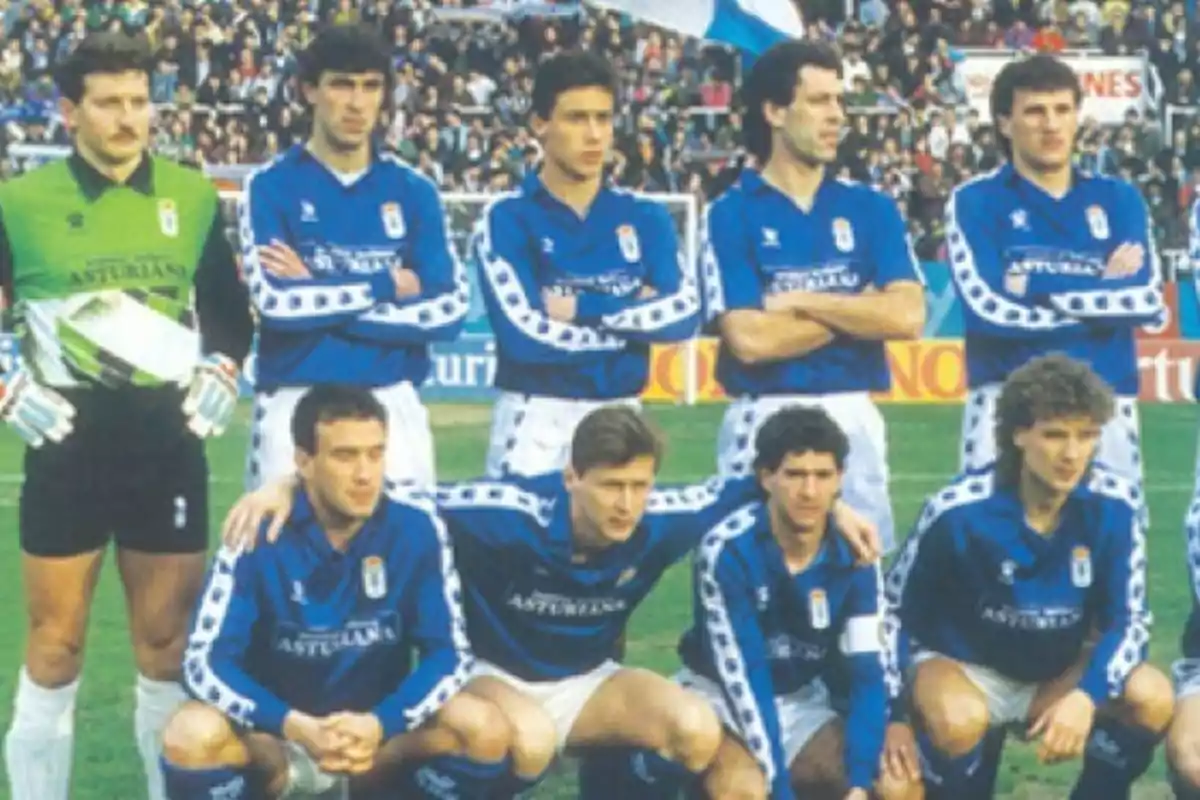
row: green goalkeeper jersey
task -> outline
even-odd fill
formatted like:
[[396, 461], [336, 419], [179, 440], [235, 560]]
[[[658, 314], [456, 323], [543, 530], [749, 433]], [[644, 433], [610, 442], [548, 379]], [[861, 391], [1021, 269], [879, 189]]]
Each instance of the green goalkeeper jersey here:
[[216, 189], [202, 173], [147, 155], [124, 184], [114, 184], [76, 153], [0, 186], [0, 280], [6, 290], [23, 359], [41, 383], [58, 388], [184, 385], [202, 353], [220, 352], [241, 363], [249, 349], [253, 328], [246, 291], [238, 276], [233, 251], [225, 236]]

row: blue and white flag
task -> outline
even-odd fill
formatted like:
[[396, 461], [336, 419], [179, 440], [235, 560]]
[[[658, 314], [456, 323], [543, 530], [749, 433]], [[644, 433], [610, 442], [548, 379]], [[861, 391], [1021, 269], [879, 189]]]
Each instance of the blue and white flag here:
[[782, 40], [801, 38], [804, 32], [801, 15], [792, 0], [586, 0], [592, 5], [617, 11], [694, 37], [729, 44], [756, 56]]

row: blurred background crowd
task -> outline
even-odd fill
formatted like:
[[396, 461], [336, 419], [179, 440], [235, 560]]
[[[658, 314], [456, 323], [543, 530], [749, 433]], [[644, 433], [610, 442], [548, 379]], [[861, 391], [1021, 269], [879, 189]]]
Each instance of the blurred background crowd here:
[[[510, 10], [529, 0], [0, 0], [4, 39], [0, 53], [0, 169], [8, 176], [30, 163], [16, 154], [68, 141], [58, 119], [51, 69], [87, 31], [105, 28], [145, 33], [156, 50], [151, 96], [158, 108], [154, 147], [164, 155], [199, 165], [260, 163], [303, 137], [307, 121], [295, 77], [296, 55], [324, 22], [360, 22], [376, 26], [393, 45], [398, 81], [385, 132], [388, 144], [447, 191], [486, 192], [511, 188], [536, 164], [540, 153], [526, 126], [533, 72], [540, 59], [562, 48], [585, 47], [604, 54], [618, 67], [623, 79], [617, 149], [611, 171], [614, 183], [646, 191], [691, 193], [703, 202], [724, 188], [742, 165], [736, 95], [742, 60], [736, 52], [672, 34], [567, 0], [524, 6], [525, 12], [487, 18], [482, 10]], [[901, 204], [921, 258], [937, 259], [942, 246], [941, 215], [950, 188], [999, 162], [994, 131], [967, 102], [969, 86], [959, 66], [970, 49], [1063, 51], [1081, 49], [1112, 55], [1146, 55], [1155, 102], [1115, 124], [1086, 120], [1077, 151], [1080, 167], [1137, 181], [1144, 190], [1162, 247], [1177, 247], [1186, 238], [1185, 213], [1200, 187], [1200, 21], [1193, 0], [799, 0], [809, 36], [838, 43], [844, 55], [849, 126], [837, 169], [846, 176], [885, 187]]]

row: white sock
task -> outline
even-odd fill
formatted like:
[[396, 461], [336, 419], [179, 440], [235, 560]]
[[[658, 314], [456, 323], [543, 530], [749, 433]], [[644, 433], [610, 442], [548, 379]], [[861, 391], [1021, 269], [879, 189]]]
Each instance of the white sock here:
[[45, 688], [33, 682], [23, 667], [19, 674], [12, 719], [5, 741], [5, 760], [13, 800], [68, 800], [73, 750], [74, 711], [79, 680], [58, 688]]
[[167, 800], [160, 765], [162, 750], [161, 738], [162, 732], [173, 713], [187, 698], [179, 682], [153, 680], [139, 673], [136, 678], [134, 723], [137, 746], [143, 762], [149, 800]]

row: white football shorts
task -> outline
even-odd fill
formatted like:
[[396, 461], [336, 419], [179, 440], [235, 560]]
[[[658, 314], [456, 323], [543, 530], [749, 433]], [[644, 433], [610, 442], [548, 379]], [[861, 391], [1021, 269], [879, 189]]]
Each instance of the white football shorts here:
[[[1009, 678], [988, 667], [950, 659], [959, 665], [967, 677], [985, 697], [991, 727], [1011, 725], [1023, 727], [1029, 722], [1029, 711], [1040, 687], [1039, 683], [1028, 683]], [[910, 672], [910, 680], [919, 664], [937, 657], [945, 657], [933, 651], [921, 650], [913, 654]]]
[[[393, 481], [414, 483], [431, 488], [436, 480], [434, 449], [428, 414], [411, 382], [402, 382], [391, 386], [374, 389], [373, 393], [386, 409], [388, 430], [386, 461], [386, 477]], [[289, 387], [255, 395], [245, 484], [248, 491], [295, 472], [295, 450], [291, 430], [292, 417], [296, 406], [306, 389]]]
[[569, 399], [501, 392], [494, 405], [491, 433], [485, 468], [485, 476], [492, 479], [516, 476], [529, 477], [562, 470], [569, 461], [571, 442], [579, 422], [591, 411], [610, 405], [627, 405], [640, 410], [641, 406], [639, 398], [600, 400]]
[[842, 482], [842, 500], [872, 520], [878, 529], [886, 553], [895, 548], [895, 526], [889, 494], [886, 431], [883, 417], [866, 391], [823, 395], [786, 395], [738, 398], [731, 403], [725, 414], [718, 438], [718, 471], [721, 476], [740, 477], [752, 474], [755, 451], [755, 436], [765, 420], [780, 409], [794, 405], [822, 408], [838, 424], [849, 439], [849, 450]]
[[[776, 697], [775, 701], [782, 737], [782, 748], [789, 768], [804, 748], [821, 729], [840, 715], [831, 706], [830, 694], [824, 683], [817, 679], [793, 693]], [[684, 667], [672, 679], [681, 686], [701, 696], [708, 702], [728, 730], [735, 731], [739, 730], [719, 684]]]
[[477, 659], [473, 677], [489, 677], [497, 679], [540, 705], [553, 720], [558, 734], [558, 747], [561, 754], [577, 719], [590, 699], [608, 679], [623, 669], [619, 663], [609, 659], [588, 672], [553, 681], [526, 681], [489, 662]]

